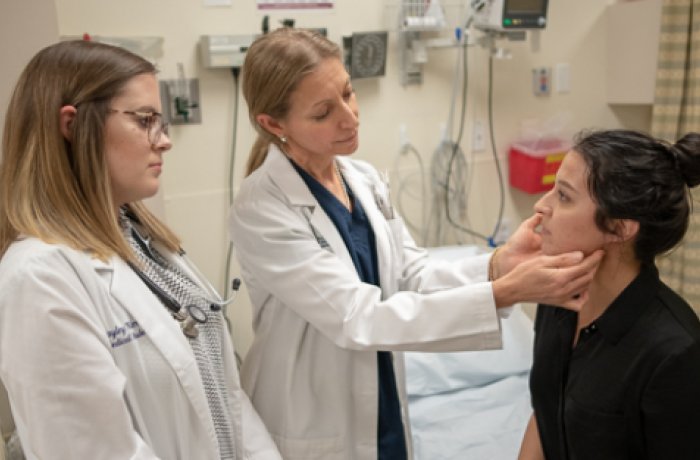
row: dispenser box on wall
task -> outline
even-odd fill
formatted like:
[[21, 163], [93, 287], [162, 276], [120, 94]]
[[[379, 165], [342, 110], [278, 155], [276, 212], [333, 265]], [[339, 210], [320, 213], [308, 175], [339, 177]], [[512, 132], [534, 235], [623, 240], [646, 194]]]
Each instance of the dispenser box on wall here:
[[240, 68], [243, 64], [246, 52], [257, 36], [252, 35], [203, 35], [200, 39], [200, 53], [202, 65], [206, 68]]
[[509, 181], [511, 186], [531, 194], [545, 192], [553, 188], [557, 172], [564, 157], [570, 148], [571, 142], [556, 138], [546, 138], [542, 139], [518, 141], [512, 144], [509, 151]]

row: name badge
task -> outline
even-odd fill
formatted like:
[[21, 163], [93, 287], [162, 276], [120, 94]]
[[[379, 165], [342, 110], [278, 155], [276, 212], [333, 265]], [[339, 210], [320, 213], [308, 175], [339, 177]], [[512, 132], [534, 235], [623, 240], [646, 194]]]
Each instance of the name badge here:
[[112, 329], [106, 331], [112, 348], [117, 348], [124, 345], [145, 335], [145, 331], [141, 327], [136, 321], [130, 320], [120, 326], [116, 326]]

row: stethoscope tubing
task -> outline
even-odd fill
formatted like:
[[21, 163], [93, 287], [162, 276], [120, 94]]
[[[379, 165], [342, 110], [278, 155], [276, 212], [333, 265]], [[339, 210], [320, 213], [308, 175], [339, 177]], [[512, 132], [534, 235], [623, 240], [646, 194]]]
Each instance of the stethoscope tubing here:
[[[131, 262], [127, 262], [130, 267], [151, 291], [163, 304], [170, 312], [174, 318], [180, 322], [183, 333], [190, 338], [196, 338], [199, 332], [196, 326], [207, 322], [207, 315], [200, 307], [192, 303], [183, 308], [179, 301], [165, 291], [141, 269]], [[180, 250], [179, 254], [187, 268], [195, 278], [194, 282], [199, 284], [211, 294], [217, 295], [216, 291], [195, 265], [189, 260], [184, 251]], [[232, 281], [233, 295], [226, 300], [213, 299], [205, 294], [201, 297], [209, 304], [212, 311], [221, 311], [223, 307], [233, 302], [241, 281], [237, 278]], [[133, 225], [131, 229], [134, 239], [143, 251], [154, 260], [157, 260], [149, 242], [146, 238], [143, 238]]]

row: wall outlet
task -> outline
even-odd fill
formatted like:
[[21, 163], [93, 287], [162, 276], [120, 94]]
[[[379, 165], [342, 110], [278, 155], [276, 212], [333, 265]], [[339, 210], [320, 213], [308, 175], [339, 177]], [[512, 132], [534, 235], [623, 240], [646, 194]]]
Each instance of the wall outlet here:
[[475, 120], [473, 124], [472, 139], [472, 152], [480, 152], [485, 150], [485, 130], [483, 121], [479, 120]]
[[547, 96], [550, 94], [551, 84], [551, 69], [548, 67], [539, 67], [532, 70], [532, 77], [533, 91], [536, 96]]

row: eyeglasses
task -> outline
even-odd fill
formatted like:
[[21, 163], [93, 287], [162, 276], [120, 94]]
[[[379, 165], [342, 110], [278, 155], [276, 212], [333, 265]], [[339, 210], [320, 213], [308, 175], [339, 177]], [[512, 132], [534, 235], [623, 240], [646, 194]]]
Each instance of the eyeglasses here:
[[148, 135], [148, 139], [151, 145], [156, 145], [159, 141], [162, 134], [168, 135], [169, 128], [169, 124], [163, 121], [162, 114], [157, 112], [125, 111], [113, 109], [109, 109], [112, 112], [125, 114], [134, 117], [141, 128], [147, 131]]

